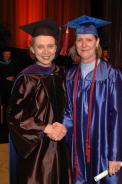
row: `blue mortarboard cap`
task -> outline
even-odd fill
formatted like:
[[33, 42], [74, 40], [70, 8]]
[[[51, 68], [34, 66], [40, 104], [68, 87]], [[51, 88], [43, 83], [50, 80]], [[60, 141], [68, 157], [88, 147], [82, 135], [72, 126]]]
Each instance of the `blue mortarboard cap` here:
[[76, 35], [79, 34], [92, 34], [98, 37], [98, 35], [97, 28], [102, 27], [106, 25], [111, 24], [111, 22], [109, 21], [107, 21], [91, 17], [84, 15], [82, 16], [81, 16], [71, 21], [67, 24], [63, 25], [66, 26], [68, 25], [70, 28], [75, 28], [76, 30]]

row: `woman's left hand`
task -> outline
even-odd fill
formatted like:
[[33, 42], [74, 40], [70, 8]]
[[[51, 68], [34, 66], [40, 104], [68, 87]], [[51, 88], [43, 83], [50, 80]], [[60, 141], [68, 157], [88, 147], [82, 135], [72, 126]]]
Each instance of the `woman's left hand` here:
[[119, 161], [109, 161], [109, 170], [108, 171], [110, 176], [111, 176], [120, 170], [121, 164], [121, 162]]

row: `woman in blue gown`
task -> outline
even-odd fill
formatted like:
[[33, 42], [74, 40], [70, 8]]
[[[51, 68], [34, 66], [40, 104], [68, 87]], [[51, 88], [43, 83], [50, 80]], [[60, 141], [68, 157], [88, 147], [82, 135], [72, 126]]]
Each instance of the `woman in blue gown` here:
[[98, 184], [114, 184], [118, 181], [120, 166], [120, 162], [122, 159], [122, 146], [121, 142], [122, 138], [122, 107], [122, 74], [119, 70], [114, 68], [111, 64], [100, 59], [101, 55], [101, 51], [99, 43], [97, 28], [109, 24], [110, 22], [101, 20], [86, 16], [82, 16], [74, 20], [69, 23], [69, 27], [76, 28], [76, 37], [75, 44], [72, 49], [70, 53], [73, 59], [79, 63], [69, 70], [66, 77], [66, 83], [68, 99], [67, 107], [64, 115], [63, 124], [67, 127], [68, 131], [66, 136], [66, 140], [70, 147], [71, 153], [73, 173], [73, 178], [74, 184], [95, 184], [94, 177], [103, 171], [109, 168], [109, 175], [99, 181], [98, 180]]

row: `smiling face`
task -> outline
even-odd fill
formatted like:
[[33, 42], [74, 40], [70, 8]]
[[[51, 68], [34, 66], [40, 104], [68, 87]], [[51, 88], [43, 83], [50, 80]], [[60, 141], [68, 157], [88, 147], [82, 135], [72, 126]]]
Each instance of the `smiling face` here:
[[37, 64], [43, 66], [43, 67], [47, 67], [51, 66], [51, 64], [55, 56], [57, 46], [56, 45], [56, 41], [54, 37], [50, 36], [45, 36], [42, 35], [38, 36], [34, 38], [34, 42], [30, 49], [31, 49], [32, 52], [35, 56], [37, 60]]
[[85, 64], [93, 62], [96, 58], [96, 49], [98, 46], [99, 42], [99, 38], [97, 38], [92, 34], [78, 34], [76, 37], [76, 43], [75, 41], [76, 47], [76, 51], [77, 49], [78, 54], [81, 58], [81, 62], [83, 63], [87, 63]]

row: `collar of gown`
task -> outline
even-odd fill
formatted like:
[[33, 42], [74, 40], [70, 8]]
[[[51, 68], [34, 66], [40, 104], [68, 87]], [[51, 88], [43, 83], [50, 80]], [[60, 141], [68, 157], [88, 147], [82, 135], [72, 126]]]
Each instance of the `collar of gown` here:
[[[85, 78], [87, 74], [94, 70], [95, 64], [95, 59], [92, 63], [88, 64], [81, 63], [80, 67], [81, 69], [82, 77]], [[98, 65], [100, 61], [100, 60], [99, 58], [98, 61]]]
[[47, 73], [49, 72], [50, 73], [54, 71], [55, 69], [55, 65], [53, 62], [52, 65], [49, 67], [45, 67], [35, 64], [28, 67], [23, 70], [22, 73], [26, 73], [30, 72], [32, 73], [35, 72], [33, 73], [38, 72], [46, 72], [44, 73], [48, 72]]

